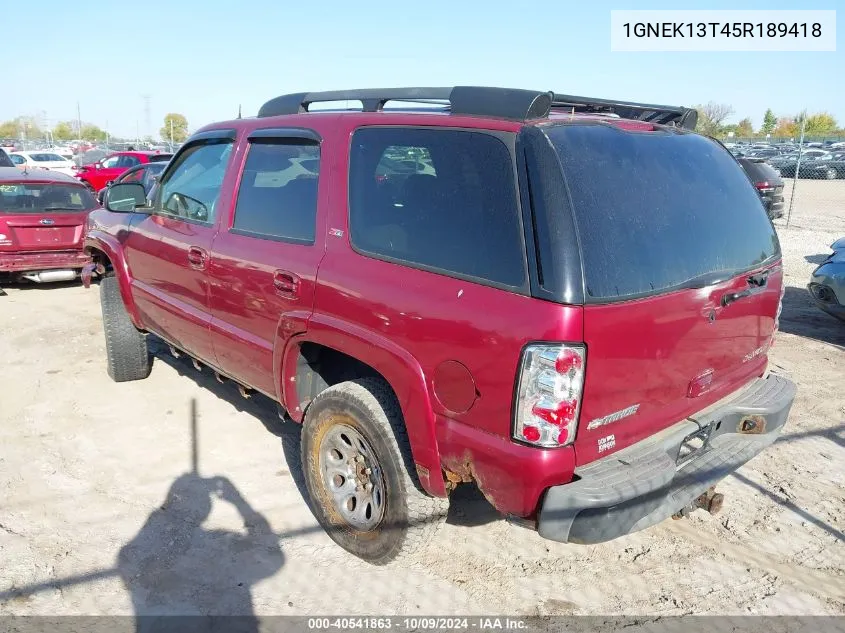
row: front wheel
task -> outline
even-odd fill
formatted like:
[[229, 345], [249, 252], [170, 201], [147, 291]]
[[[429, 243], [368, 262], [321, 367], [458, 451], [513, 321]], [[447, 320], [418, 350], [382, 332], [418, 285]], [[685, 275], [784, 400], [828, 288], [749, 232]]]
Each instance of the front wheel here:
[[303, 427], [301, 453], [305, 482], [316, 518], [334, 541], [349, 552], [373, 564], [382, 565], [416, 552], [430, 542], [445, 519], [448, 508], [448, 499], [428, 496], [420, 487], [414, 475], [413, 461], [400, 407], [392, 391], [381, 379], [366, 378], [339, 383], [320, 393], [308, 407]]
[[123, 302], [116, 277], [108, 275], [100, 283], [100, 296], [106, 347], [108, 375], [116, 382], [130, 381], [144, 379], [150, 374], [152, 364], [145, 335], [137, 330], [131, 320]]

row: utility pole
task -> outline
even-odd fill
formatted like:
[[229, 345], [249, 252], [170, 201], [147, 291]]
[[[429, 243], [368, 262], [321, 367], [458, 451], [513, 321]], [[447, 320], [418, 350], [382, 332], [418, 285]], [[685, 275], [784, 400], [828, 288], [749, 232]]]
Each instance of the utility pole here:
[[170, 138], [171, 150], [175, 142], [174, 141], [173, 123], [173, 119], [171, 116], [170, 121]]
[[151, 98], [149, 94], [141, 95], [144, 103], [144, 115], [145, 131], [145, 135], [152, 135], [151, 112], [150, 104]]
[[78, 101], [77, 102], [77, 134], [80, 139], [81, 139], [81, 133], [82, 129], [81, 124], [81, 120], [80, 105]]
[[801, 159], [803, 152], [805, 128], [807, 114], [806, 116], [806, 109], [802, 114], [799, 145], [799, 151], [796, 163], [795, 172], [789, 206], [786, 219], [786, 228], [789, 228], [796, 190], [799, 177], [799, 172], [801, 164]]

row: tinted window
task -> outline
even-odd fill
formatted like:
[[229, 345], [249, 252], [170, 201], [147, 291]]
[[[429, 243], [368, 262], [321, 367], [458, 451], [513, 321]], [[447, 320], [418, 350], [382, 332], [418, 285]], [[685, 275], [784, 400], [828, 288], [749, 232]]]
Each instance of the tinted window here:
[[124, 155], [119, 158], [119, 160], [116, 167], [127, 168], [136, 166], [140, 164], [140, 160], [134, 156]]
[[306, 243], [314, 243], [317, 202], [317, 188], [319, 168], [319, 146], [315, 144], [297, 144], [269, 142], [253, 143], [250, 147], [240, 185], [234, 220], [234, 229], [251, 235], [279, 238]]
[[570, 190], [581, 243], [588, 298], [610, 299], [659, 293], [705, 273], [724, 272], [737, 274], [767, 260], [780, 251], [777, 237], [752, 184], [732, 157], [718, 144], [699, 135], [668, 132], [632, 132], [605, 125], [562, 125], [545, 130], [559, 155]]
[[739, 162], [754, 182], [770, 180], [777, 180], [779, 177], [775, 169], [765, 162], [760, 162], [744, 159], [740, 159]]
[[15, 163], [11, 160], [7, 153], [2, 149], [0, 149], [0, 167], [14, 167]]
[[10, 159], [14, 165], [22, 165], [26, 163], [26, 159], [22, 156], [20, 155], [16, 155], [12, 154], [14, 155], [10, 155]]
[[132, 182], [140, 182], [144, 175], [144, 170], [139, 168], [139, 169], [129, 171], [119, 178], [117, 182], [125, 183]]
[[213, 222], [216, 202], [221, 188], [232, 145], [231, 141], [227, 139], [219, 141], [191, 145], [178, 157], [173, 169], [168, 173], [157, 194], [156, 213], [202, 222]]
[[522, 286], [525, 280], [524, 250], [511, 155], [505, 143], [488, 134], [468, 131], [392, 128], [364, 128], [354, 133], [350, 169], [350, 234], [353, 245], [361, 251], [432, 269], [516, 287]]
[[96, 202], [86, 188], [73, 184], [53, 183], [49, 184], [33, 183], [4, 183], [0, 188], [0, 213], [41, 213], [52, 210], [65, 212], [84, 211], [90, 210], [96, 206]]
[[48, 153], [38, 153], [36, 154], [29, 154], [33, 161], [40, 162], [63, 162], [64, 160], [62, 157], [56, 154]]

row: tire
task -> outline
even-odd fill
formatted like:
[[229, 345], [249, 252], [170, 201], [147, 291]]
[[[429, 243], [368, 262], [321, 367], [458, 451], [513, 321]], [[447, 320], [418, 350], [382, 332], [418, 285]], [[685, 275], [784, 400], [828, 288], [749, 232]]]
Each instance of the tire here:
[[145, 335], [137, 330], [131, 321], [120, 294], [117, 278], [109, 275], [100, 281], [100, 295], [106, 346], [108, 375], [116, 382], [123, 382], [143, 379], [150, 375], [151, 368], [151, 359], [149, 354]]
[[[447, 514], [449, 499], [429, 496], [419, 486], [400, 407], [392, 391], [384, 381], [376, 378], [363, 378], [335, 384], [319, 394], [307, 409], [302, 431], [301, 458], [306, 486], [315, 517], [335, 542], [350, 553], [372, 564], [381, 565], [405, 558], [421, 550], [434, 539]], [[369, 521], [375, 525], [355, 525], [352, 514], [361, 522]], [[324, 467], [337, 474], [324, 476]], [[362, 458], [361, 463], [353, 461], [356, 455]], [[339, 501], [345, 495], [348, 502]], [[364, 487], [358, 492], [357, 484]]]

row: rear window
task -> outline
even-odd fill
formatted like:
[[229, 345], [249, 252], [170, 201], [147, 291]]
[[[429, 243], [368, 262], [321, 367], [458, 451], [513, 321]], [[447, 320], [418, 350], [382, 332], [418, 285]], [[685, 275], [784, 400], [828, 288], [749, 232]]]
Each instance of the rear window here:
[[96, 202], [86, 188], [75, 184], [51, 183], [5, 183], [0, 185], [0, 213], [41, 213], [49, 211], [64, 212], [88, 211], [96, 207]]
[[772, 258], [780, 252], [777, 236], [758, 195], [741, 168], [724, 148], [703, 136], [665, 131], [633, 132], [606, 125], [560, 125], [545, 130], [560, 159], [569, 189], [581, 244], [587, 298], [600, 302], [667, 292], [701, 275], [712, 273], [738, 274]]
[[754, 161], [745, 159], [740, 159], [739, 162], [751, 179], [755, 182], [759, 181], [774, 180], [780, 177], [774, 168], [767, 163]]
[[391, 127], [360, 128], [352, 138], [349, 201], [351, 243], [360, 252], [404, 265], [494, 285], [521, 288], [526, 280], [524, 244], [511, 153], [503, 141], [489, 134], [469, 131]]

